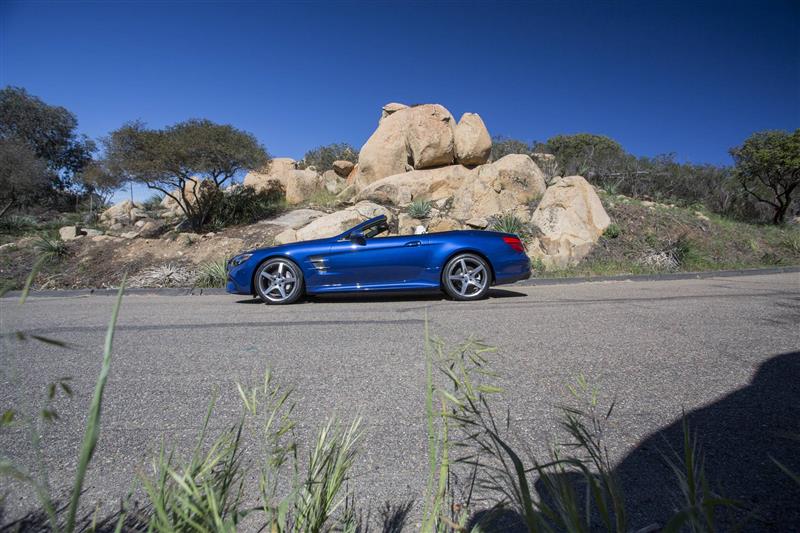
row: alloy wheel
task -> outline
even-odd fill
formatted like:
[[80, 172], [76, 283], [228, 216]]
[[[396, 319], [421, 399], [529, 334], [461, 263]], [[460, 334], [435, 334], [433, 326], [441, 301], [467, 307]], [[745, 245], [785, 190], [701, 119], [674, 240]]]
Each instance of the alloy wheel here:
[[465, 255], [455, 259], [449, 263], [446, 273], [448, 284], [457, 297], [465, 299], [470, 299], [479, 295], [486, 289], [488, 283], [489, 277], [486, 265], [480, 258], [469, 255]]

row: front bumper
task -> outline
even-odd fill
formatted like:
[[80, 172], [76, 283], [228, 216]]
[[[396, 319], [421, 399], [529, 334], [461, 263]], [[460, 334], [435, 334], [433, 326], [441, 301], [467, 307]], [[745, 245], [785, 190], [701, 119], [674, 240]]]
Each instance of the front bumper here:
[[252, 267], [249, 260], [233, 268], [229, 262], [226, 268], [227, 272], [226, 292], [233, 294], [249, 295], [253, 295], [252, 286]]

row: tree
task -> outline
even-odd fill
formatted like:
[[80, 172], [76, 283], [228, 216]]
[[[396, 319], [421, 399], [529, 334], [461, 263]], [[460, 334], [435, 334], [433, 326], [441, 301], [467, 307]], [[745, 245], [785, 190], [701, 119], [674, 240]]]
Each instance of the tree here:
[[528, 143], [524, 141], [503, 136], [494, 136], [492, 139], [491, 160], [496, 161], [505, 156], [511, 154], [523, 154], [530, 155], [536, 151], [542, 145], [535, 141]]
[[19, 205], [22, 199], [30, 198], [43, 189], [49, 186], [52, 176], [44, 160], [40, 159], [25, 143], [15, 139], [0, 139], [0, 218], [13, 206]]
[[305, 153], [302, 163], [304, 167], [308, 167], [312, 166], [320, 173], [333, 168], [333, 162], [339, 160], [344, 160], [357, 163], [359, 151], [351, 145], [347, 143], [335, 143], [330, 145], [320, 146]]
[[114, 192], [121, 188], [125, 182], [124, 177], [120, 174], [116, 174], [109, 169], [106, 161], [101, 160], [99, 161], [94, 161], [85, 167], [78, 177], [79, 181], [89, 196], [90, 204], [90, 216], [94, 216], [94, 198], [99, 199], [98, 208], [107, 204]]
[[734, 160], [736, 176], [742, 189], [758, 201], [771, 206], [773, 213], [772, 223], [781, 225], [793, 201], [793, 195], [800, 182], [800, 128], [791, 133], [786, 131], [765, 131], [753, 133], [741, 146], [731, 148], [730, 153]]
[[565, 175], [577, 174], [585, 177], [591, 181], [602, 182], [617, 175], [629, 173], [633, 158], [627, 154], [620, 144], [606, 136], [584, 133], [570, 135], [558, 135], [551, 138], [544, 144], [544, 151], [555, 155], [559, 167]]
[[111, 133], [103, 142], [106, 153], [106, 164], [109, 172], [121, 180], [130, 180], [142, 183], [174, 199], [183, 211], [193, 229], [199, 231], [207, 220], [221, 186], [239, 172], [263, 167], [269, 160], [269, 156], [253, 135], [236, 129], [229, 125], [220, 125], [204, 119], [192, 119], [161, 130], [148, 129], [142, 122], [130, 123]]
[[52, 185], [63, 191], [72, 185], [72, 177], [83, 169], [92, 159], [92, 154], [95, 150], [95, 144], [85, 136], [77, 134], [77, 119], [74, 114], [62, 107], [49, 105], [37, 97], [29, 94], [25, 89], [16, 87], [6, 87], [0, 91], [0, 140], [12, 140], [27, 145], [37, 158], [43, 160], [51, 171]]

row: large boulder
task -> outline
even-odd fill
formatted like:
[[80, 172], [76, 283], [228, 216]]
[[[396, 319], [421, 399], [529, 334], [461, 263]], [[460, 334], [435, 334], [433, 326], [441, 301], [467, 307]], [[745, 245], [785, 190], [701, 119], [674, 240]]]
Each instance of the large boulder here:
[[472, 178], [464, 181], [459, 189], [455, 192], [450, 216], [462, 220], [473, 218], [486, 218], [505, 212], [514, 212], [519, 216], [526, 218], [529, 216], [528, 203], [543, 196], [546, 188], [543, 173], [528, 155], [520, 154], [510, 154], [493, 163], [480, 166], [473, 170]]
[[346, 180], [339, 175], [333, 170], [326, 170], [321, 177], [321, 183], [325, 190], [332, 194], [337, 195], [346, 187]]
[[185, 214], [181, 206], [185, 200], [191, 205], [196, 204], [198, 196], [202, 195], [204, 190], [216, 186], [209, 180], [203, 180], [198, 177], [193, 177], [184, 181], [183, 194], [179, 188], [174, 189], [170, 195], [165, 195], [161, 202], [161, 206], [168, 211], [163, 215], [170, 216], [179, 216]]
[[395, 112], [399, 110], [408, 108], [408, 106], [404, 104], [400, 103], [396, 103], [392, 102], [385, 105], [382, 108], [381, 118], [379, 119], [379, 123], [385, 118]]
[[392, 212], [384, 207], [371, 202], [362, 201], [346, 209], [317, 218], [307, 225], [297, 230], [288, 229], [275, 237], [276, 244], [332, 237], [339, 234], [361, 222], [384, 213], [390, 221], [393, 217]]
[[325, 215], [324, 212], [311, 209], [295, 209], [274, 219], [261, 221], [262, 223], [283, 226], [289, 229], [296, 230]]
[[461, 165], [451, 165], [434, 169], [416, 170], [385, 177], [369, 185], [358, 194], [357, 199], [393, 204], [397, 206], [406, 206], [414, 200], [429, 200], [434, 201], [451, 197], [461, 186], [466, 181], [476, 172]]
[[110, 207], [101, 214], [99, 221], [107, 226], [112, 226], [118, 224], [123, 226], [132, 224], [137, 220], [143, 218], [147, 218], [146, 212], [141, 208], [129, 200], [126, 200]]
[[353, 162], [345, 160], [337, 160], [332, 163], [332, 168], [336, 173], [338, 175], [344, 178], [347, 178], [353, 170], [355, 166]]
[[382, 118], [377, 129], [360, 150], [358, 171], [355, 177], [355, 183], [359, 189], [384, 177], [416, 169], [422, 169], [451, 164], [455, 161], [454, 119], [447, 109], [437, 104], [426, 104], [417, 106], [397, 109]]
[[456, 161], [464, 165], [472, 166], [486, 163], [490, 156], [492, 145], [491, 138], [487, 129], [480, 116], [474, 113], [464, 113], [455, 129], [455, 137]]
[[274, 158], [267, 167], [258, 171], [251, 171], [244, 177], [243, 185], [259, 190], [268, 189], [270, 180], [276, 180], [282, 184], [285, 190], [287, 204], [294, 205], [307, 201], [322, 186], [321, 177], [314, 171], [309, 169], [297, 170], [295, 161], [289, 158]]
[[67, 241], [74, 240], [83, 236], [87, 234], [82, 231], [80, 227], [76, 226], [64, 226], [59, 229], [59, 236], [62, 241]]
[[531, 244], [529, 254], [533, 258], [540, 259], [547, 268], [563, 268], [575, 264], [587, 255], [611, 222], [595, 190], [582, 176], [571, 176], [558, 179], [547, 189], [531, 219], [531, 224], [537, 228], [537, 236]]

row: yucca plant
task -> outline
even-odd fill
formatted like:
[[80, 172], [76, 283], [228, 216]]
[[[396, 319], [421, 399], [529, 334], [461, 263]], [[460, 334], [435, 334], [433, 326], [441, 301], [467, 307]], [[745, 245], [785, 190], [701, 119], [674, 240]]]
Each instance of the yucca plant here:
[[0, 232], [15, 233], [19, 233], [36, 227], [36, 220], [30, 216], [20, 215], [8, 215], [0, 218]]
[[34, 250], [41, 256], [50, 261], [58, 261], [64, 258], [68, 252], [67, 243], [56, 238], [50, 238], [46, 236], [39, 236], [33, 243]]
[[407, 209], [407, 214], [413, 218], [419, 219], [423, 219], [429, 217], [432, 209], [432, 202], [428, 200], [417, 199], [412, 201], [409, 205]]
[[221, 288], [225, 286], [227, 279], [227, 258], [220, 259], [206, 262], [201, 264], [198, 269], [198, 273], [194, 285], [200, 288]]
[[515, 234], [521, 237], [527, 236], [530, 232], [527, 224], [512, 212], [507, 212], [494, 216], [490, 218], [490, 228], [495, 231], [507, 233]]

